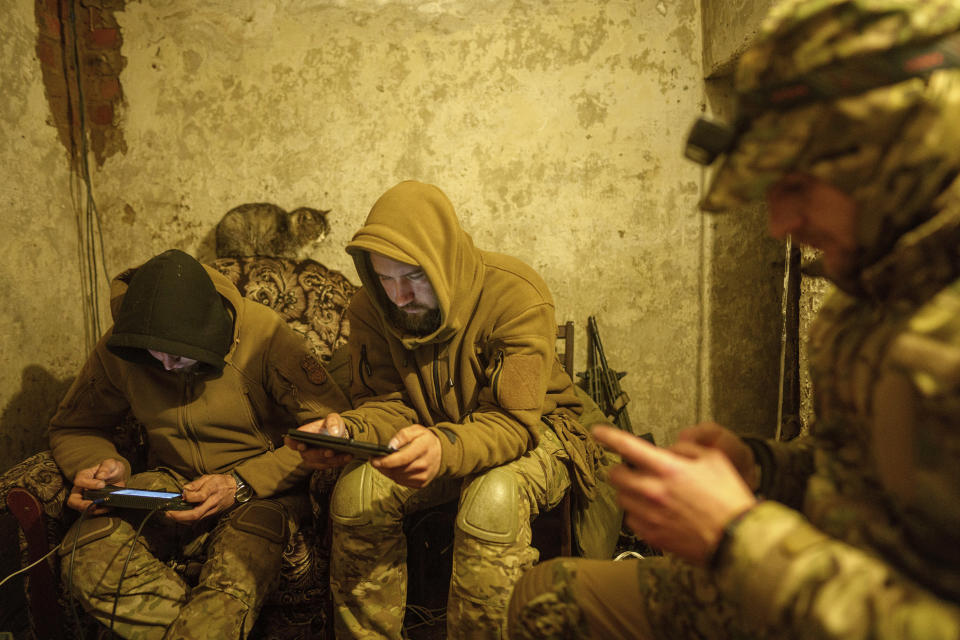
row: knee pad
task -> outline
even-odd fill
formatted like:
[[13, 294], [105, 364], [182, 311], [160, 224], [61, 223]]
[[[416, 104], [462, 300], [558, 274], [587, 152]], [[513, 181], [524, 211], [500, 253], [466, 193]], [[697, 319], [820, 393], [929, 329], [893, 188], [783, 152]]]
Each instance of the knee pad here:
[[230, 523], [235, 529], [260, 537], [277, 544], [286, 544], [289, 534], [288, 514], [286, 508], [278, 502], [273, 500], [252, 500], [240, 506], [231, 514]]
[[519, 530], [519, 486], [515, 474], [498, 466], [472, 481], [467, 489], [457, 516], [456, 525], [464, 532], [486, 542], [507, 544], [515, 541]]
[[331, 497], [330, 508], [330, 514], [333, 521], [338, 524], [350, 526], [366, 525], [373, 523], [372, 505], [372, 474], [376, 472], [368, 463], [359, 463], [345, 468], [337, 482]]
[[106, 538], [119, 528], [124, 522], [121, 518], [109, 516], [101, 516], [82, 520], [84, 521], [73, 524], [64, 537], [57, 553], [61, 556], [65, 556], [71, 553], [74, 547], [80, 548], [95, 541]]

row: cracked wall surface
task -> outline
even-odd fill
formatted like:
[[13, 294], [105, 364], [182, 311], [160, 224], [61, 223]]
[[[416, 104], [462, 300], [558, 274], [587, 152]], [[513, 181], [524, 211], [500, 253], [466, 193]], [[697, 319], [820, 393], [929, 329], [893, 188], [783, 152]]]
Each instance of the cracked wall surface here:
[[[227, 210], [244, 202], [272, 202], [288, 210], [303, 206], [330, 210], [331, 234], [315, 258], [357, 280], [343, 247], [380, 193], [408, 177], [435, 183], [449, 195], [477, 246], [518, 256], [542, 273], [555, 295], [558, 321], [574, 320], [578, 328], [577, 369], [584, 368], [586, 316], [596, 315], [610, 364], [629, 373], [621, 382], [631, 397], [630, 414], [637, 432], [652, 430], [659, 443], [670, 443], [677, 429], [710, 414], [710, 372], [704, 370], [704, 327], [708, 325], [712, 233], [696, 208], [705, 175], [682, 157], [682, 142], [692, 120], [704, 107], [700, 10], [696, 0], [433, 0], [168, 0], [162, 3], [132, 2], [113, 14], [122, 37], [122, 103], [114, 117], [126, 148], [93, 167], [91, 175], [103, 230], [106, 268], [112, 275], [171, 246], [212, 258], [214, 225]], [[43, 96], [32, 1], [14, 0], [0, 7], [2, 46], [12, 64], [5, 68], [1, 162], [12, 179], [0, 191], [7, 200], [4, 299], [17, 302], [0, 315], [6, 361], [0, 406], [8, 406], [28, 384], [21, 380], [34, 364], [51, 375], [46, 387], [54, 396], [86, 356], [82, 347], [74, 205], [77, 196]], [[4, 422], [1, 433], [27, 448], [37, 439]], [[735, 229], [730, 242], [756, 242]]]
[[0, 223], [0, 353], [0, 470], [47, 446], [44, 430], [57, 402], [80, 364], [83, 337], [75, 220], [71, 203], [71, 178], [66, 155], [52, 123], [36, 52], [37, 29], [32, 1], [0, 2], [0, 52], [5, 63], [0, 70], [0, 86], [4, 88], [0, 102], [0, 198], [3, 208]]
[[583, 329], [588, 314], [596, 314], [612, 365], [630, 373], [623, 383], [634, 401], [630, 411], [637, 428], [650, 428], [663, 437], [696, 417], [698, 292], [700, 252], [699, 171], [681, 157], [681, 141], [701, 99], [698, 7], [695, 2], [575, 1], [553, 2], [290, 2], [168, 2], [162, 8], [134, 2], [117, 18], [124, 33], [127, 66], [122, 77], [128, 108], [124, 124], [129, 153], [107, 161], [96, 179], [112, 269], [135, 262], [173, 244], [201, 254], [210, 251], [209, 232], [222, 213], [240, 202], [269, 201], [289, 209], [302, 205], [331, 210], [332, 230], [321, 261], [356, 278], [342, 248], [383, 190], [408, 177], [435, 183], [447, 192], [479, 247], [517, 255], [541, 272], [557, 298], [558, 320], [572, 319]]

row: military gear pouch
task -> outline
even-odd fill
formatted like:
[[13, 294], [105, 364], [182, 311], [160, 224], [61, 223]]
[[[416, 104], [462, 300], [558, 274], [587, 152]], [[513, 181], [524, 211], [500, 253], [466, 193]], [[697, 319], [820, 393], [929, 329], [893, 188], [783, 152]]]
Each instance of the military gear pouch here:
[[62, 540], [58, 553], [62, 557], [71, 553], [74, 547], [82, 547], [90, 543], [107, 537], [119, 528], [123, 521], [115, 517], [104, 516], [86, 519], [73, 525]]
[[285, 544], [289, 534], [288, 520], [286, 510], [280, 503], [270, 500], [254, 500], [244, 504], [237, 508], [230, 518], [230, 524], [237, 530], [257, 536], [276, 544]]

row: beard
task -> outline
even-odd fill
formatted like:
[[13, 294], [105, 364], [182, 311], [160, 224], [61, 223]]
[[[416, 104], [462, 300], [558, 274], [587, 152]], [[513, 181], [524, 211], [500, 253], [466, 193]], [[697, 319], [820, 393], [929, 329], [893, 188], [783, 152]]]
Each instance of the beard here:
[[441, 327], [441, 317], [439, 308], [430, 309], [422, 308], [424, 310], [413, 313], [408, 312], [401, 309], [395, 305], [391, 304], [388, 309], [388, 315], [390, 320], [394, 325], [403, 330], [417, 336], [423, 336], [431, 334]]

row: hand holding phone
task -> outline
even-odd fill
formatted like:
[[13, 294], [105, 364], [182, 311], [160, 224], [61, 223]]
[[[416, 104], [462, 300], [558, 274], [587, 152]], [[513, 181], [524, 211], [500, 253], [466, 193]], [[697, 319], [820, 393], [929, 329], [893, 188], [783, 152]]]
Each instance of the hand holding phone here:
[[291, 429], [286, 434], [288, 438], [305, 444], [311, 447], [325, 448], [344, 453], [348, 453], [356, 457], [367, 459], [373, 457], [385, 456], [395, 452], [397, 450], [389, 446], [365, 442], [324, 434], [305, 431], [297, 429]]

